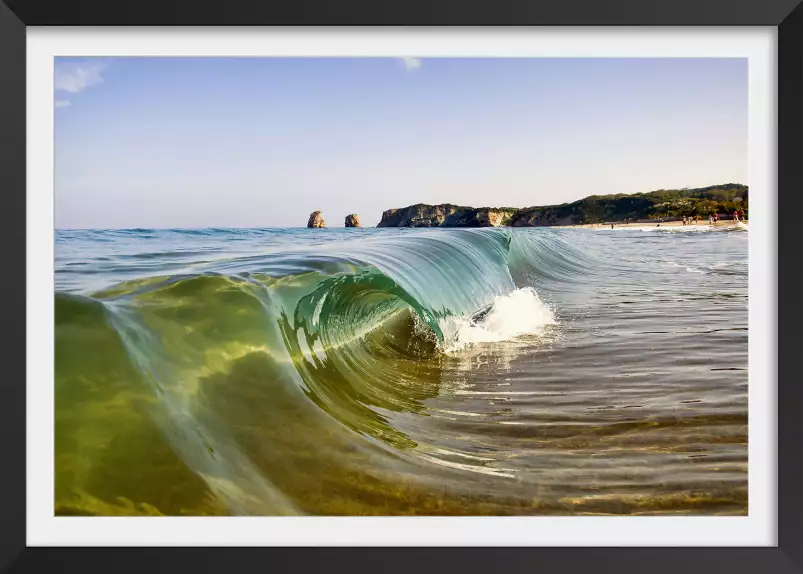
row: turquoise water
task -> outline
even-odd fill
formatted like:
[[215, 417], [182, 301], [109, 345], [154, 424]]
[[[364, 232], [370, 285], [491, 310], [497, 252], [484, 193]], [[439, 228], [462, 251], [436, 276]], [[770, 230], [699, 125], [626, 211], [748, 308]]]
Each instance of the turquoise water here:
[[654, 513], [742, 514], [747, 513], [747, 228], [543, 229], [246, 229], [58, 231], [56, 235], [56, 513], [61, 514], [254, 514], [621, 514]]

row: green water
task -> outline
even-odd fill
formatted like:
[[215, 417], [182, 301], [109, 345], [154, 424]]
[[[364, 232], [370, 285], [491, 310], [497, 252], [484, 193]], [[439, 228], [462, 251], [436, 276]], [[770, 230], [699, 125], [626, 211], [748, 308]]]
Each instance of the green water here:
[[491, 230], [179, 230], [75, 231], [57, 233], [55, 503], [58, 515], [375, 515], [640, 514], [644, 513], [743, 514], [747, 512], [747, 231], [673, 232], [495, 229]]

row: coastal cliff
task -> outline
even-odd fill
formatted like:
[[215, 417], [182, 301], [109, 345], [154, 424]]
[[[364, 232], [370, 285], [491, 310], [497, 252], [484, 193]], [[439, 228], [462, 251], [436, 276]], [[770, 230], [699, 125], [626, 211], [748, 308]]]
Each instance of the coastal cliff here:
[[508, 225], [512, 215], [518, 210], [511, 208], [476, 208], [447, 204], [434, 205], [419, 204], [399, 209], [391, 209], [383, 212], [382, 218], [377, 227], [494, 227]]
[[729, 183], [704, 188], [671, 190], [658, 190], [645, 193], [590, 196], [574, 202], [557, 205], [517, 208], [476, 208], [451, 204], [428, 205], [420, 204], [384, 211], [377, 227], [497, 227], [502, 226], [523, 227], [560, 226], [607, 222], [664, 218], [668, 219], [699, 215], [706, 217], [711, 213], [730, 213], [736, 209], [747, 208], [748, 187], [740, 184]]

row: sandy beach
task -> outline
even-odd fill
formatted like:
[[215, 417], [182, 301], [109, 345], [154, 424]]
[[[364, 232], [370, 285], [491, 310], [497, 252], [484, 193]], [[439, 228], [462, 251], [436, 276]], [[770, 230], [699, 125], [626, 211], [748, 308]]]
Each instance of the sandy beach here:
[[[637, 222], [625, 224], [626, 223], [612, 223], [617, 228], [644, 228], [660, 226], [661, 227], [684, 227], [683, 222], [679, 221], [657, 222]], [[705, 222], [693, 223], [686, 225], [685, 227], [732, 227], [737, 224], [731, 220], [721, 221], [712, 226], [706, 220]], [[611, 227], [611, 223], [596, 223], [594, 224], [586, 224], [566, 226], [552, 226], [558, 228], [587, 228], [598, 229]], [[748, 221], [738, 222], [744, 225], [748, 225]]]

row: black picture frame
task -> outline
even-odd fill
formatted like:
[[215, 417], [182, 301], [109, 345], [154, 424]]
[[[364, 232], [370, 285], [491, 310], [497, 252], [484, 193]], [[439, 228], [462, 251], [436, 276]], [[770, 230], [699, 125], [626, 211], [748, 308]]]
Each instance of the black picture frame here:
[[[571, 0], [543, 2], [459, 0], [387, 2], [372, 0], [300, 0], [278, 3], [229, 0], [223, 4], [197, 0], [141, 0], [135, 3], [97, 0], [1, 0], [0, 5], [0, 195], [2, 271], [0, 299], [3, 303], [2, 372], [0, 379], [0, 497], [0, 570], [10, 573], [56, 570], [82, 572], [120, 570], [155, 573], [188, 569], [208, 571], [239, 569], [313, 570], [332, 566], [398, 572], [430, 570], [586, 572], [596, 570], [630, 573], [803, 572], [803, 321], [801, 269], [803, 199], [803, 7], [798, 0], [677, 0], [653, 3], [643, 0]], [[26, 548], [26, 349], [26, 201], [26, 26], [75, 26], [292, 26], [402, 26], [550, 26], [554, 25], [725, 26], [778, 26], [778, 188], [779, 224], [777, 228], [778, 268], [778, 547], [755, 548], [311, 548], [219, 549], [123, 548]]]

